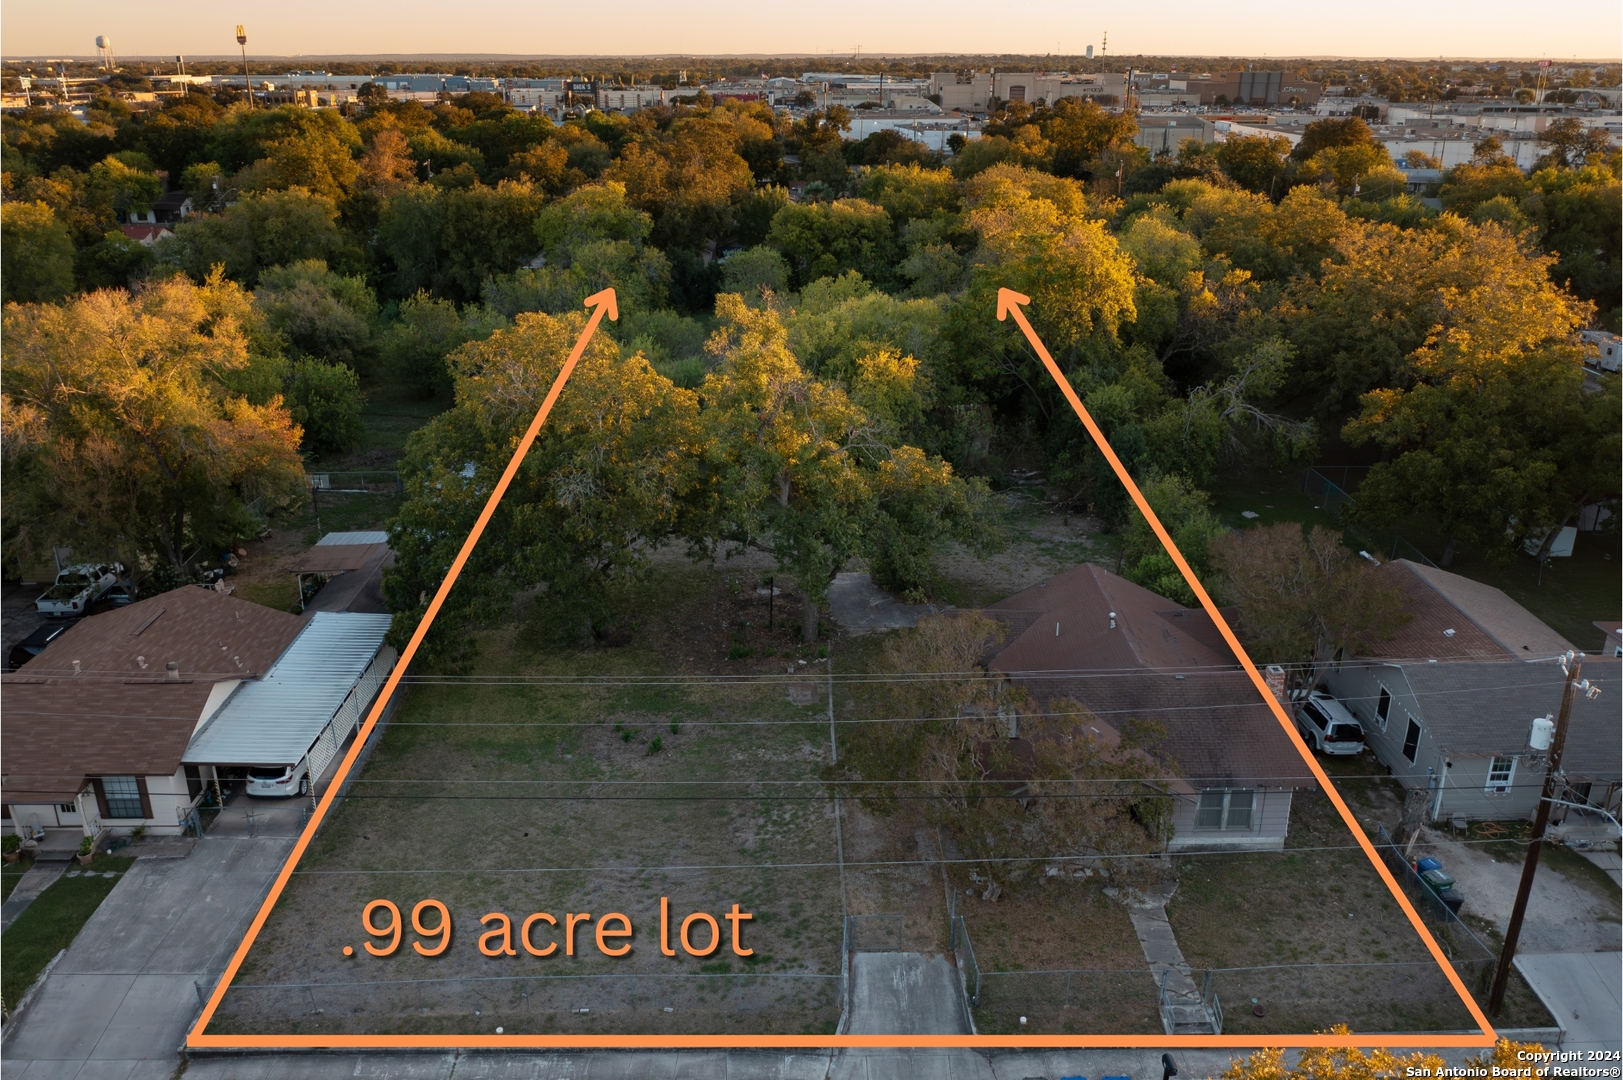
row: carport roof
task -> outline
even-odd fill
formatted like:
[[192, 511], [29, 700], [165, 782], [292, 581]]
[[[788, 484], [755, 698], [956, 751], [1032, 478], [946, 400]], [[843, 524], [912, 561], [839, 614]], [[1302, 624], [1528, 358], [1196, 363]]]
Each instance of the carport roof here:
[[261, 680], [243, 685], [192, 738], [182, 758], [185, 764], [238, 765], [296, 764], [320, 735], [378, 653], [391, 623], [391, 615], [320, 611], [310, 617], [307, 627]]

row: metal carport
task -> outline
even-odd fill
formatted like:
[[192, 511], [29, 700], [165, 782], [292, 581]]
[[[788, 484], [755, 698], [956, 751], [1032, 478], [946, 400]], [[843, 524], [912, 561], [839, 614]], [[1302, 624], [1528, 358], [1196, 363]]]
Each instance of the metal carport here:
[[318, 611], [261, 680], [244, 682], [193, 735], [183, 758], [184, 764], [203, 766], [295, 765], [309, 753], [311, 782], [319, 778], [357, 724], [394, 665], [396, 653], [382, 644], [391, 622], [390, 615]]

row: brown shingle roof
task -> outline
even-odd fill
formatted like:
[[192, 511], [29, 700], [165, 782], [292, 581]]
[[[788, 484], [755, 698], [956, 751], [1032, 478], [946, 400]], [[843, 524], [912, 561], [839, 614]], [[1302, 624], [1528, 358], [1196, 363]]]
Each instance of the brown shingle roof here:
[[1009, 643], [989, 661], [989, 668], [1006, 673], [1042, 701], [1068, 697], [1087, 707], [1108, 730], [1098, 733], [1109, 742], [1129, 719], [1153, 721], [1164, 725], [1168, 735], [1161, 749], [1177, 761], [1185, 777], [1197, 787], [1314, 787], [1311, 774], [1205, 611], [1187, 608], [1091, 564], [1084, 564], [985, 609], [984, 614], [1008, 623]]
[[[90, 775], [168, 775], [174, 772], [216, 684], [262, 675], [294, 639], [304, 624], [295, 616], [212, 591], [187, 586], [122, 609], [84, 619], [20, 669], [0, 679], [5, 718], [5, 740], [0, 756], [0, 796], [6, 803], [70, 801]], [[177, 663], [176, 678], [169, 678], [169, 662]]]
[[1509, 661], [1511, 654], [1439, 593], [1415, 571], [1415, 564], [1405, 560], [1396, 560], [1382, 565], [1377, 572], [1383, 580], [1395, 586], [1402, 593], [1404, 611], [1412, 617], [1411, 621], [1395, 629], [1390, 639], [1372, 641], [1357, 653], [1361, 657], [1386, 660], [1454, 660]]
[[[1440, 613], [1450, 609], [1472, 622], [1479, 632], [1512, 658], [1526, 660], [1556, 657], [1573, 648], [1571, 644], [1530, 612], [1499, 589], [1432, 566], [1397, 559], [1393, 565], [1404, 568], [1432, 594], [1420, 603]], [[1424, 657], [1442, 657], [1436, 653], [1423, 653]]]

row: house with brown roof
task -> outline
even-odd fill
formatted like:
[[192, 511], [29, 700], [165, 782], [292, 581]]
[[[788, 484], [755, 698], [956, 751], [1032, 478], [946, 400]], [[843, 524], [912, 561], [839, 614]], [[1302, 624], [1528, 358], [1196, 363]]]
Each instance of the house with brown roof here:
[[17, 832], [72, 828], [86, 835], [143, 828], [152, 833], [180, 833], [205, 789], [224, 768], [298, 763], [306, 756], [325, 765], [393, 664], [394, 653], [382, 645], [388, 615], [325, 612], [304, 618], [206, 588], [188, 586], [80, 621], [22, 667], [0, 678], [5, 740], [0, 747], [0, 797]]
[[[1430, 791], [1430, 819], [1507, 820], [1531, 817], [1537, 806], [1545, 776], [1543, 757], [1528, 745], [1533, 719], [1552, 716], [1559, 707], [1564, 677], [1556, 660], [1574, 646], [1501, 590], [1435, 567], [1395, 559], [1378, 572], [1399, 589], [1411, 621], [1357, 655], [1340, 657], [1321, 677], [1322, 687], [1342, 702], [1362, 724], [1367, 747], [1405, 787]], [[1617, 811], [1623, 742], [1618, 721], [1617, 659], [1590, 658], [1583, 674], [1603, 690], [1600, 699], [1575, 702], [1564, 763], [1571, 800]]]
[[1180, 775], [1164, 780], [1174, 800], [1172, 851], [1224, 849], [1277, 850], [1284, 846], [1293, 792], [1315, 788], [1311, 773], [1204, 610], [1186, 608], [1092, 564], [1083, 564], [982, 610], [1008, 627], [1005, 642], [988, 664], [1043, 702], [1069, 697], [1089, 710], [1093, 736], [1112, 743], [1128, 720], [1154, 721], [1167, 731], [1159, 752], [1176, 761]]

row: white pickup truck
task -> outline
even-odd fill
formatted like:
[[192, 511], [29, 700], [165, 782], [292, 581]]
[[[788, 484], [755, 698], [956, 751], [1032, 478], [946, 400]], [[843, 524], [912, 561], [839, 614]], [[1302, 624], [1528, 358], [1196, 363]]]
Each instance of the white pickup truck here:
[[1365, 744], [1361, 725], [1349, 710], [1333, 697], [1318, 690], [1305, 695], [1298, 691], [1293, 697], [1298, 728], [1306, 742], [1317, 751], [1332, 756], [1356, 755], [1364, 750]]
[[50, 617], [65, 617], [84, 616], [92, 604], [120, 582], [125, 568], [119, 563], [98, 564], [84, 563], [61, 568], [53, 585], [36, 600], [37, 612]]

